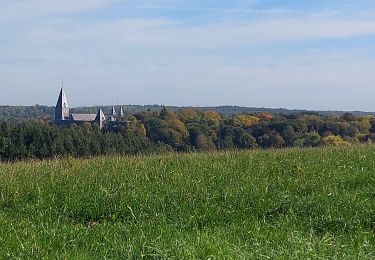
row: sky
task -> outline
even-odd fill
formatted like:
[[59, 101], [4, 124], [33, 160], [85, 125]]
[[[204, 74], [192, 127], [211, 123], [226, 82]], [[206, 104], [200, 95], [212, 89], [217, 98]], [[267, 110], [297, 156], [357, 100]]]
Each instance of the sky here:
[[62, 80], [70, 107], [121, 104], [152, 104], [186, 106], [212, 106], [227, 105], [318, 110], [350, 110], [375, 111], [375, 1], [369, 0], [153, 0], [0, 0], [0, 105], [55, 105]]

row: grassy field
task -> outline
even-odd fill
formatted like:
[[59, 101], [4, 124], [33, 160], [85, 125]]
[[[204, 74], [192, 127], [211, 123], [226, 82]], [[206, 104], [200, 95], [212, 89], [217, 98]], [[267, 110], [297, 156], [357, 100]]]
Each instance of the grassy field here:
[[0, 164], [0, 259], [34, 258], [63, 259], [256, 259], [320, 259], [375, 259], [375, 146], [348, 148], [295, 149], [289, 150], [236, 152], [209, 154], [199, 154], [119, 158], [115, 157], [86, 160], [67, 159], [49, 162]]

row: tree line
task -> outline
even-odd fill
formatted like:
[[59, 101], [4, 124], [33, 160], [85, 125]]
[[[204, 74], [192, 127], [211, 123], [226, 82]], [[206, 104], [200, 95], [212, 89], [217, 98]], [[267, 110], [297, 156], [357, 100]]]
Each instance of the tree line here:
[[[266, 112], [274, 114], [281, 114], [290, 115], [300, 113], [305, 113], [308, 111], [300, 110], [294, 110], [278, 108], [263, 108], [251, 107], [229, 106], [207, 107], [201, 107], [197, 108], [191, 107], [184, 107], [170, 106], [166, 107], [161, 105], [123, 105], [123, 111], [127, 114], [133, 114], [145, 111], [150, 111], [159, 112], [164, 108], [177, 113], [179, 110], [190, 109], [197, 109], [203, 112], [215, 111], [224, 116], [230, 116], [243, 113], [258, 113]], [[8, 120], [17, 121], [31, 120], [36, 119], [53, 120], [54, 116], [54, 107], [39, 105], [32, 106], [0, 106], [0, 121], [4, 121]], [[105, 114], [110, 114], [112, 110], [112, 106], [92, 106], [90, 107], [75, 107], [70, 109], [70, 112], [75, 113], [87, 113], [96, 114], [99, 109], [102, 109]], [[340, 111], [316, 111], [316, 113], [326, 116], [342, 115], [346, 112]], [[356, 111], [352, 114], [359, 116], [364, 116], [371, 115], [371, 113], [367, 112]]]
[[80, 126], [74, 125], [67, 127], [56, 127], [49, 119], [29, 120], [18, 122], [6, 120], [0, 124], [0, 160], [7, 161], [30, 159], [45, 159], [63, 156], [86, 157], [113, 154], [128, 155], [170, 152], [209, 151], [232, 149], [272, 148], [293, 147], [314, 147], [326, 145], [348, 145], [360, 143], [372, 143], [375, 139], [375, 116], [359, 116], [349, 113], [339, 116], [324, 116], [314, 113], [281, 114], [261, 113], [244, 113], [232, 115], [223, 115], [215, 111], [202, 111], [194, 109], [182, 109], [174, 112], [164, 108], [160, 112], [151, 110], [139, 112], [121, 118], [126, 124], [109, 126], [101, 131], [97, 125], [85, 124]]

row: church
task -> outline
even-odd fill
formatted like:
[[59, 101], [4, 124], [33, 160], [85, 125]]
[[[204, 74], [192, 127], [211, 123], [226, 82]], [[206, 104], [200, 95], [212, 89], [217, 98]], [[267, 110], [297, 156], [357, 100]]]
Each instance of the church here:
[[108, 121], [101, 108], [96, 114], [84, 114], [70, 113], [70, 111], [65, 93], [62, 87], [57, 101], [55, 109], [55, 124], [59, 126], [69, 125], [74, 124], [80, 125], [85, 123], [89, 123], [93, 125], [98, 125], [101, 130], [107, 124], [113, 125], [126, 123], [120, 121], [119, 118], [123, 118], [124, 114], [122, 106], [120, 108], [120, 112], [118, 116], [115, 107], [112, 107], [112, 112]]

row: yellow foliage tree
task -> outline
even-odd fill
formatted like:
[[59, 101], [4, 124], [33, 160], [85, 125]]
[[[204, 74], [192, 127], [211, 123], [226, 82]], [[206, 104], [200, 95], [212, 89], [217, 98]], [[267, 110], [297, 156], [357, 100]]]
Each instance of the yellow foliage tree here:
[[183, 109], [178, 111], [179, 118], [184, 121], [194, 120], [198, 119], [198, 112], [196, 110], [192, 109]]
[[205, 115], [216, 122], [220, 122], [222, 120], [222, 116], [216, 111], [209, 111], [205, 112]]
[[179, 132], [183, 137], [187, 137], [188, 135], [188, 131], [184, 123], [180, 120], [176, 118], [173, 118], [166, 121], [168, 126]]
[[144, 124], [137, 123], [134, 130], [135, 133], [140, 136], [146, 137], [147, 131], [146, 133], [146, 129], [144, 125]]
[[254, 116], [250, 115], [242, 114], [238, 114], [240, 115], [236, 115], [233, 119], [235, 125], [241, 127], [245, 127], [245, 128], [259, 123], [260, 119]]
[[326, 136], [328, 137], [323, 138], [323, 141], [325, 145], [340, 146], [350, 145], [350, 143], [346, 141], [343, 140], [341, 136], [332, 135]]

